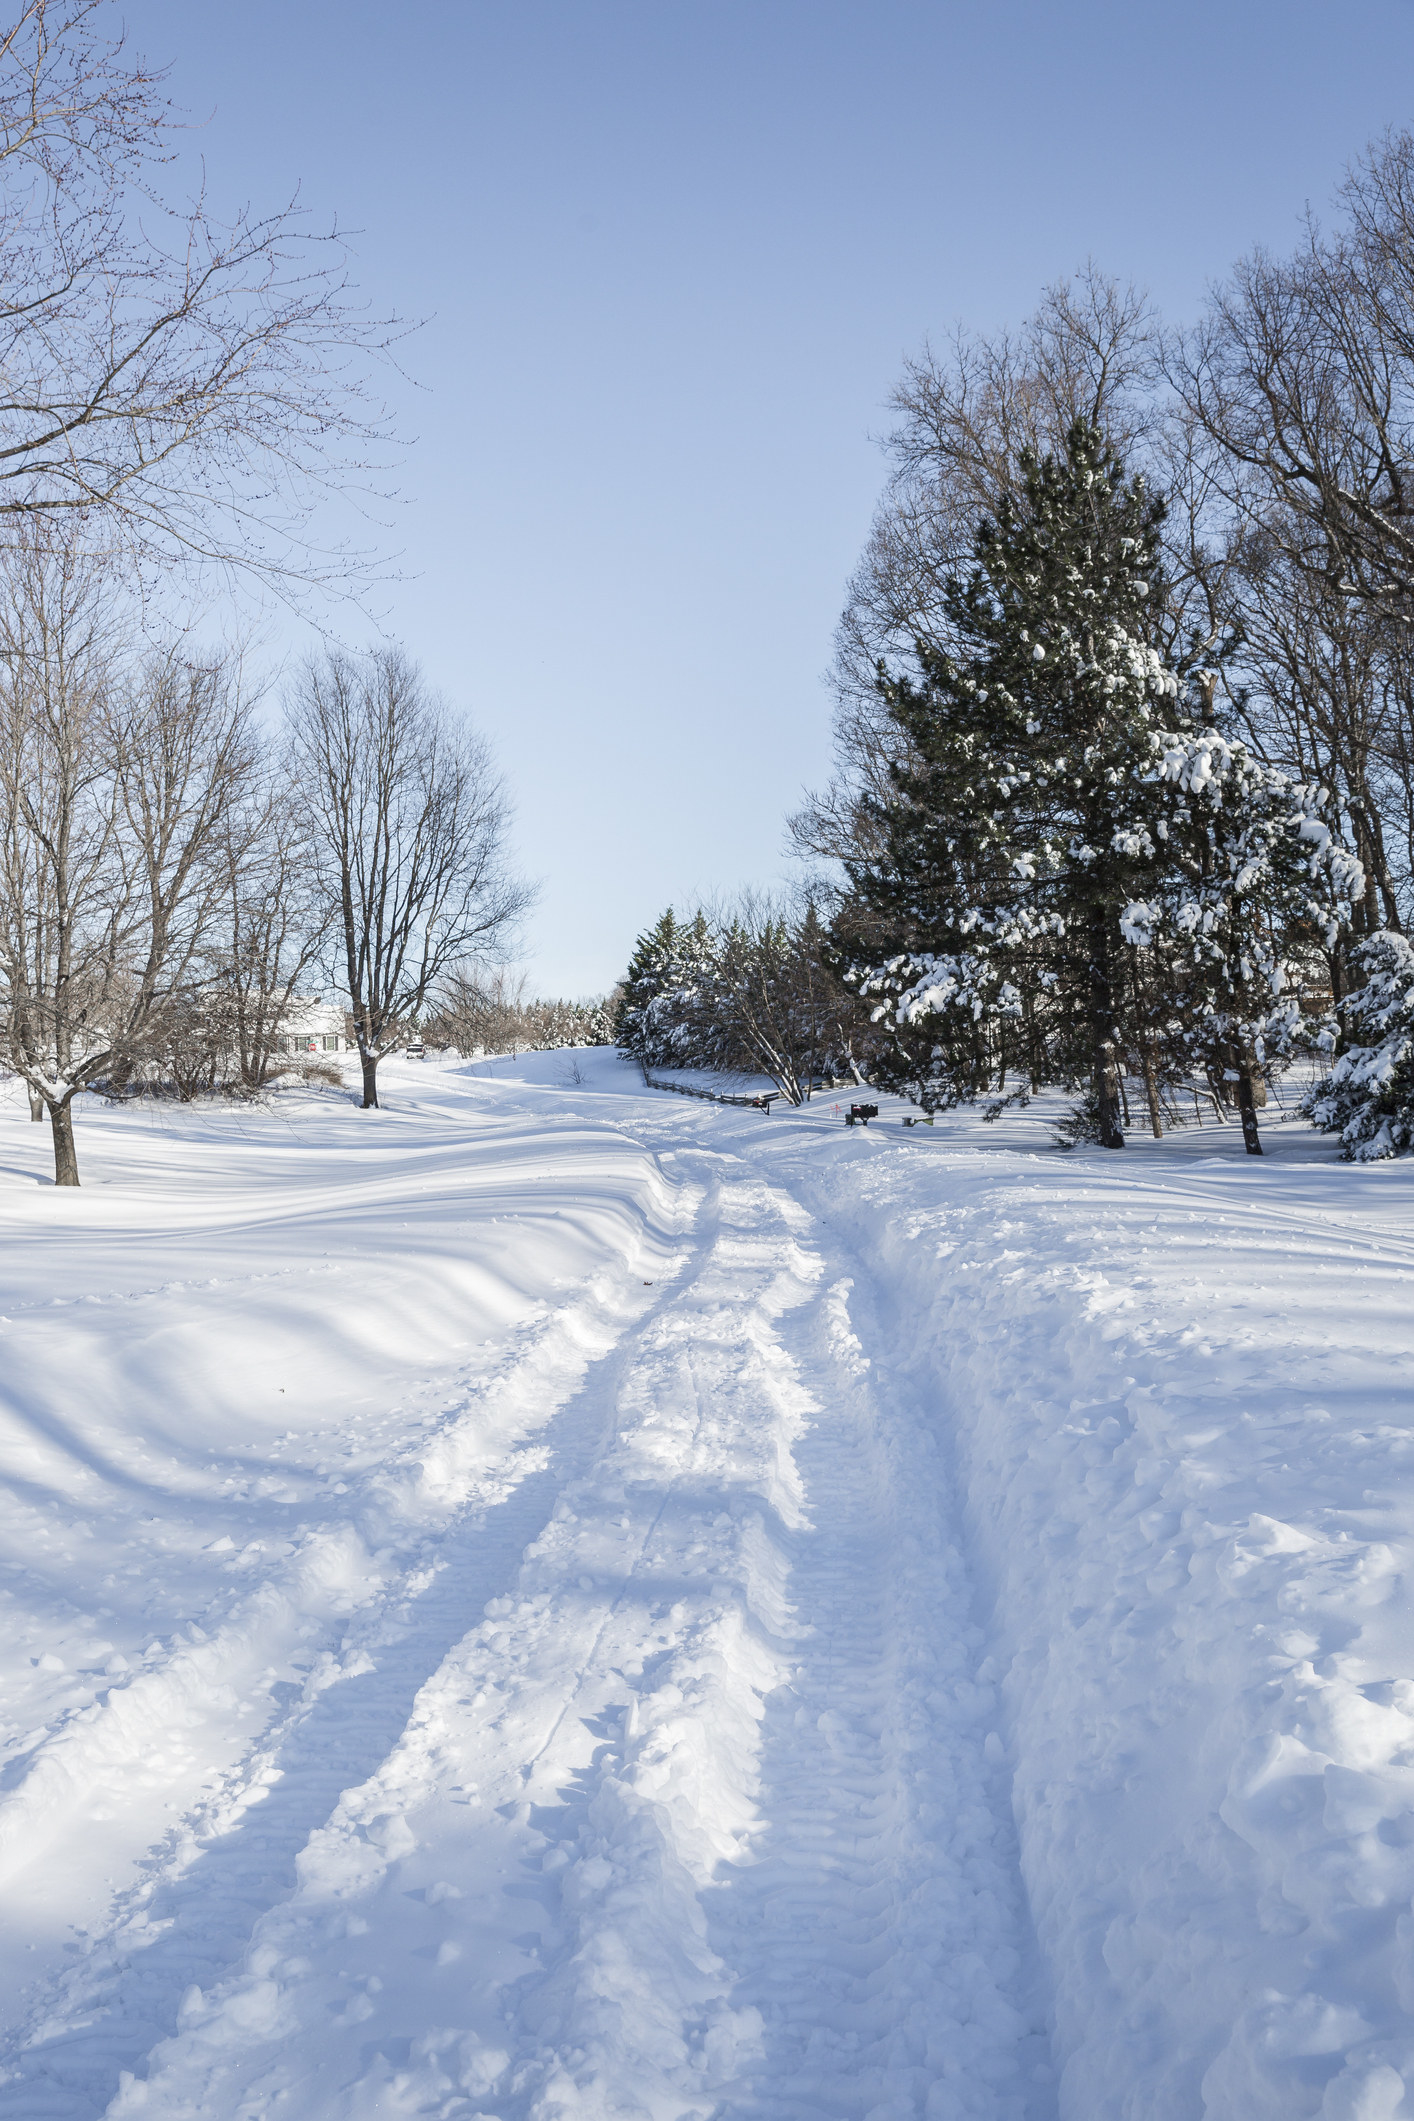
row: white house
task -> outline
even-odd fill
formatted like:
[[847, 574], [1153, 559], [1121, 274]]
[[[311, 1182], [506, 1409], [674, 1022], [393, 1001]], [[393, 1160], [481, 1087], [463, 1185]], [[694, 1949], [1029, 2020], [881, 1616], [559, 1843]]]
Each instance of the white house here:
[[340, 1004], [315, 997], [294, 996], [284, 1017], [282, 1034], [275, 1042], [277, 1051], [294, 1055], [321, 1053], [344, 1053], [356, 1051], [356, 1041], [349, 1036], [346, 1012]]

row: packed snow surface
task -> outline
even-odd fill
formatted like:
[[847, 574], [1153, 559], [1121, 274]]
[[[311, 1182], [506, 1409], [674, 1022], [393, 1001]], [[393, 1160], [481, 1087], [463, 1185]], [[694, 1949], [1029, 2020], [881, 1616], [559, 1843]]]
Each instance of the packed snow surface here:
[[611, 1052], [470, 1065], [384, 1064], [387, 1110], [365, 1116], [338, 1094], [288, 1094], [262, 1110], [88, 1109], [80, 1120], [81, 1191], [49, 1185], [46, 1136], [15, 1102], [0, 1113], [3, 1751], [0, 1755], [0, 2114], [40, 2121], [438, 2116], [444, 2121], [908, 2121], [1393, 2121], [1414, 2116], [1413, 1168], [1348, 1166], [1299, 1123], [1270, 1125], [1261, 1162], [1213, 1124], [1119, 1154], [1057, 1152], [1035, 1112], [903, 1129], [889, 1099], [872, 1127], [846, 1129], [833, 1096], [770, 1116], [651, 1091]]

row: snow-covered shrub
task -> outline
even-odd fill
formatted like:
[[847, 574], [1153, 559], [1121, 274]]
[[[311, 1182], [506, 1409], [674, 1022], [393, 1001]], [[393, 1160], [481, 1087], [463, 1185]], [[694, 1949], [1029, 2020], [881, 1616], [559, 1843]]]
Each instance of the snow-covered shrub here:
[[1319, 1130], [1340, 1135], [1346, 1160], [1373, 1161], [1414, 1152], [1414, 951], [1402, 935], [1383, 930], [1362, 943], [1353, 954], [1353, 963], [1365, 982], [1348, 997], [1342, 1010], [1351, 1045], [1336, 1061], [1330, 1074], [1309, 1093], [1301, 1108]]

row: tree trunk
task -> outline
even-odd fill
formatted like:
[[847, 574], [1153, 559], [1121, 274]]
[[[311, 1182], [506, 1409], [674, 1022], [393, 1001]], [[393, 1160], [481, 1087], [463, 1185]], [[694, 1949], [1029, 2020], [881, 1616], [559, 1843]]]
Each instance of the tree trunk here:
[[1028, 995], [1023, 1000], [1023, 1018], [1026, 1065], [1032, 1095], [1040, 1094], [1040, 1063], [1037, 1048], [1034, 996]]
[[1239, 1051], [1234, 1054], [1235, 1069], [1237, 1076], [1237, 1097], [1246, 1152], [1250, 1155], [1262, 1155], [1250, 1065], [1245, 1055]]
[[55, 1163], [55, 1182], [57, 1186], [80, 1186], [72, 1122], [72, 1105], [67, 1102], [49, 1106]]
[[1156, 1139], [1162, 1139], [1164, 1134], [1154, 1061], [1152, 1040], [1146, 1036], [1141, 1043], [1143, 1070], [1150, 1119], [1153, 1134]]
[[1356, 853], [1365, 871], [1366, 889], [1362, 900], [1354, 905], [1352, 926], [1356, 933], [1369, 935], [1384, 927], [1398, 931], [1400, 925], [1397, 901], [1378, 823], [1378, 809], [1366, 794], [1366, 801], [1352, 806], [1352, 819], [1355, 827]]
[[1126, 1144], [1119, 1117], [1119, 1089], [1104, 906], [1092, 906], [1089, 919], [1089, 1012], [1092, 1041], [1095, 1097], [1098, 1109], [1100, 1142], [1106, 1149], [1122, 1149]]
[[376, 1072], [378, 1064], [378, 1056], [361, 1049], [360, 1057], [363, 1091], [363, 1109], [372, 1109], [378, 1107]]
[[28, 1088], [28, 1095], [31, 1121], [37, 1123], [42, 1122], [45, 1116], [45, 1106], [43, 1097], [32, 1088]]
[[1118, 1078], [1113, 1049], [1107, 1042], [1100, 1042], [1094, 1065], [1094, 1087], [1098, 1111], [1100, 1145], [1108, 1149], [1122, 1149], [1126, 1143], [1119, 1115]]

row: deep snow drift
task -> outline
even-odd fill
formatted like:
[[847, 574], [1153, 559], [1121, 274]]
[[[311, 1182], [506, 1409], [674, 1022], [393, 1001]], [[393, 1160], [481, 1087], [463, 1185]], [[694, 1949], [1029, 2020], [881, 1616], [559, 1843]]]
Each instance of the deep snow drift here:
[[1032, 1115], [902, 1130], [895, 1107], [865, 1133], [823, 1106], [769, 1117], [648, 1091], [615, 1055], [595, 1051], [455, 1068], [388, 1066], [384, 1113], [309, 1094], [254, 1112], [85, 1112], [78, 1195], [45, 1185], [47, 1139], [14, 1104], [0, 1116], [4, 1722], [0, 1772], [0, 2114], [32, 2117], [609, 2116], [1071, 2121], [1414, 2116], [1414, 1632], [1407, 1587], [1414, 1502], [1412, 1169], [1344, 1167], [1303, 1127], [1272, 1127], [1262, 1163], [1212, 1126], [1115, 1156], [1057, 1153]]

